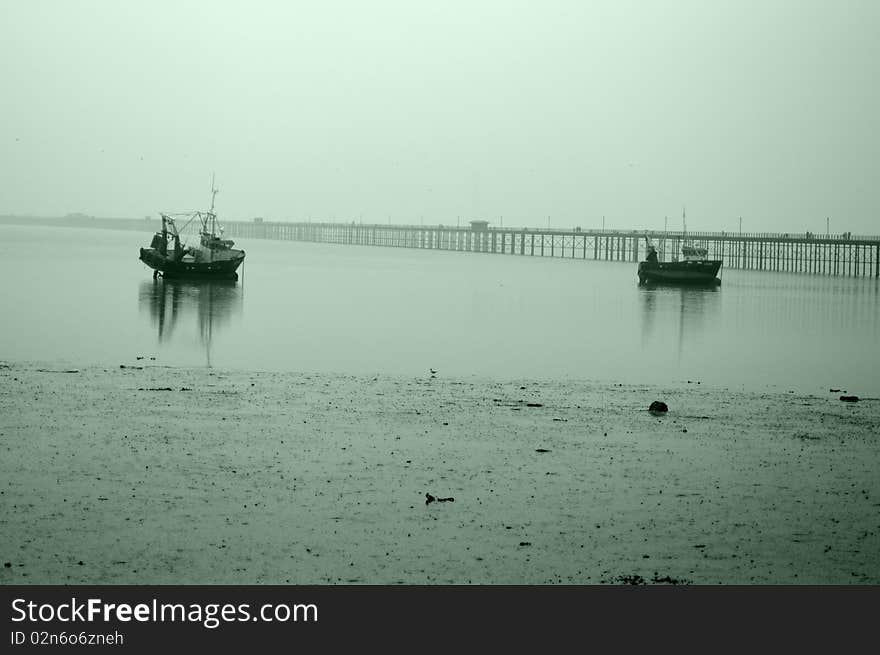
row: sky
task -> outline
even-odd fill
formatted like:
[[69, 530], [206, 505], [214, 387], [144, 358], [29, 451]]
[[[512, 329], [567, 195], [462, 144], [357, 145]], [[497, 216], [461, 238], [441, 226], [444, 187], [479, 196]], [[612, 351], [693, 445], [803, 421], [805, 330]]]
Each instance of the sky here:
[[210, 203], [211, 175], [216, 175], [220, 218], [450, 225], [478, 218], [509, 226], [645, 229], [679, 228], [685, 207], [690, 231], [745, 231], [880, 234], [880, 3], [873, 0], [503, 0], [127, 1], [0, 0], [0, 214], [62, 215], [75, 212], [107, 217], [133, 217], [204, 208]]

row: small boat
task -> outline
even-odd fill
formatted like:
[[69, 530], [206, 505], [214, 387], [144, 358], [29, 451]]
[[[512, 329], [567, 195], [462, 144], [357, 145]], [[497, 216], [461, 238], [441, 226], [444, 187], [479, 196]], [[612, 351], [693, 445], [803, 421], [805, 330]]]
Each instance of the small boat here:
[[639, 262], [638, 269], [639, 284], [658, 283], [701, 285], [718, 285], [722, 282], [718, 276], [723, 261], [709, 259], [708, 249], [694, 246], [687, 236], [686, 212], [683, 206], [682, 217], [683, 228], [682, 233], [682, 257], [681, 261], [665, 262], [659, 262], [656, 250], [646, 235], [647, 253], [645, 261]]
[[723, 261], [709, 259], [707, 249], [690, 245], [682, 245], [682, 260], [672, 262], [659, 262], [656, 250], [646, 238], [647, 244], [647, 255], [645, 261], [639, 262], [638, 269], [639, 284], [659, 283], [719, 285], [721, 282], [718, 276]]
[[[232, 240], [222, 238], [223, 229], [220, 225], [214, 210], [214, 199], [218, 191], [212, 183], [212, 200], [210, 210], [179, 214], [160, 213], [162, 224], [161, 230], [154, 234], [150, 247], [140, 249], [139, 259], [153, 270], [153, 277], [238, 280], [237, 270], [244, 260], [245, 251], [233, 248], [234, 244]], [[198, 245], [191, 246], [184, 243], [176, 221], [187, 219], [182, 230], [195, 220], [199, 220]]]

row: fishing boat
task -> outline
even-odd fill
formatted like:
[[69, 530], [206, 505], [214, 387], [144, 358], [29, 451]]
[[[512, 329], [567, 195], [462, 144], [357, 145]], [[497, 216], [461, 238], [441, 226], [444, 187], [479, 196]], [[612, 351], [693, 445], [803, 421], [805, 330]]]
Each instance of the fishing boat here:
[[658, 261], [656, 250], [649, 242], [647, 256], [645, 261], [639, 262], [638, 269], [639, 284], [660, 283], [697, 284], [721, 284], [718, 275], [722, 265], [722, 261], [709, 259], [707, 249], [693, 246], [682, 246], [682, 260], [671, 262], [662, 262]]
[[[162, 224], [161, 230], [154, 234], [150, 247], [140, 249], [139, 259], [153, 270], [153, 277], [238, 280], [237, 269], [244, 263], [245, 251], [233, 248], [235, 242], [223, 238], [223, 229], [220, 225], [214, 210], [215, 198], [218, 191], [212, 182], [212, 197], [210, 210], [176, 214], [160, 213]], [[195, 246], [187, 244], [181, 234], [189, 226], [198, 221], [198, 242]], [[179, 230], [177, 221], [184, 223]]]
[[646, 259], [638, 264], [638, 272], [639, 284], [643, 285], [653, 283], [717, 285], [722, 282], [718, 276], [722, 266], [722, 261], [709, 258], [707, 248], [695, 246], [688, 240], [685, 215], [683, 210], [683, 234], [682, 257], [679, 261], [665, 262], [660, 262], [656, 250], [646, 235], [647, 252]]

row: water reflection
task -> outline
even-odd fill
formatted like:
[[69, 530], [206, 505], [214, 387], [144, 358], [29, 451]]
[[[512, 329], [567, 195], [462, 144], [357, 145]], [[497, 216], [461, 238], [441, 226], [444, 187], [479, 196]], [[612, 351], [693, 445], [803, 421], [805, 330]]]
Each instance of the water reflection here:
[[188, 317], [195, 316], [197, 333], [201, 344], [205, 349], [206, 365], [210, 367], [211, 345], [215, 330], [227, 324], [232, 316], [241, 312], [243, 301], [243, 288], [235, 281], [200, 281], [168, 280], [160, 278], [141, 282], [139, 290], [139, 302], [141, 309], [147, 312], [157, 330], [159, 345], [165, 344], [173, 339], [179, 323], [186, 323]]
[[[770, 331], [790, 330], [795, 325], [802, 331], [808, 330], [832, 341], [858, 326], [859, 330], [874, 336], [880, 327], [880, 279], [809, 277], [790, 275], [744, 274], [737, 278], [736, 295], [727, 299], [731, 305], [732, 313], [739, 317], [760, 317], [763, 326]], [[728, 297], [732, 288], [728, 287]]]
[[[676, 333], [677, 353], [680, 362], [688, 339], [702, 338], [703, 334], [707, 328], [706, 324], [720, 311], [720, 295], [718, 286], [681, 286], [641, 285], [639, 290], [642, 319], [642, 333], [643, 343], [655, 341], [654, 333], [658, 319], [662, 324], [661, 332], [668, 334], [672, 325], [677, 325]], [[666, 341], [667, 348], [670, 341]]]

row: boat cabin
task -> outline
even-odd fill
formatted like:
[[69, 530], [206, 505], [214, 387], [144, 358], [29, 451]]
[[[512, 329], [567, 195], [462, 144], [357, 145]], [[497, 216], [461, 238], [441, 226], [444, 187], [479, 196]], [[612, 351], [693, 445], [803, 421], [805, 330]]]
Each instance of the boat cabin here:
[[484, 220], [470, 220], [471, 230], [475, 231], [483, 232], [488, 230], [488, 221]]
[[690, 246], [682, 246], [682, 253], [683, 261], [706, 261], [708, 258], [708, 250], [705, 248]]

